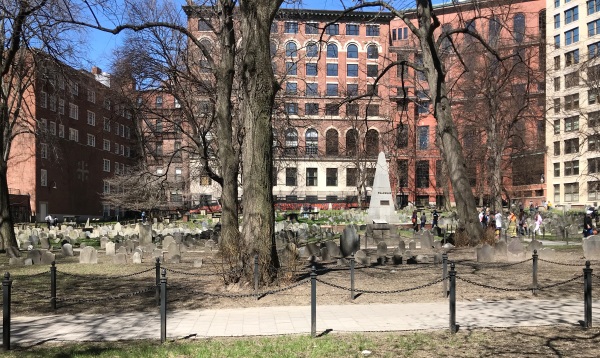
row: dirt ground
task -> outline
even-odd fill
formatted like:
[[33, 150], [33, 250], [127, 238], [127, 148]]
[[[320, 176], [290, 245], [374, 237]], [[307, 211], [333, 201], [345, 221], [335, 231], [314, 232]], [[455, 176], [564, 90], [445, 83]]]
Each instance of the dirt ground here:
[[[0, 259], [4, 271], [9, 271], [13, 279], [12, 312], [16, 315], [39, 315], [69, 313], [95, 313], [156, 310], [155, 287], [156, 273], [154, 261], [147, 259], [142, 264], [114, 265], [111, 258], [99, 252], [99, 264], [79, 264], [77, 257], [64, 258], [57, 253], [57, 311], [52, 310], [50, 302], [50, 266], [9, 267], [5, 258]], [[217, 251], [200, 250], [184, 252], [181, 264], [163, 264], [167, 271], [169, 309], [223, 308], [283, 305], [310, 305], [310, 263], [306, 260], [298, 260], [293, 267], [282, 268], [278, 281], [267, 287], [261, 287], [257, 296], [252, 284], [237, 284], [225, 286], [223, 282], [223, 272], [228, 270], [221, 265]], [[551, 257], [538, 261], [538, 287], [556, 285], [532, 293], [532, 261], [528, 255], [523, 262], [509, 262], [477, 263], [474, 249], [454, 249], [448, 253], [449, 261], [454, 262], [457, 274], [456, 296], [459, 301], [514, 299], [543, 299], [582, 298], [583, 292], [581, 276], [585, 261], [580, 245], [571, 249], [558, 251]], [[445, 300], [441, 264], [393, 264], [362, 266], [357, 264], [355, 271], [355, 298], [351, 300], [351, 283], [349, 266], [333, 261], [314, 263], [318, 273], [317, 294], [318, 305], [405, 302], [431, 302]], [[204, 262], [200, 268], [193, 268], [193, 262], [200, 259]], [[598, 290], [594, 290], [594, 299], [599, 298]], [[427, 254], [417, 249], [413, 254]]]

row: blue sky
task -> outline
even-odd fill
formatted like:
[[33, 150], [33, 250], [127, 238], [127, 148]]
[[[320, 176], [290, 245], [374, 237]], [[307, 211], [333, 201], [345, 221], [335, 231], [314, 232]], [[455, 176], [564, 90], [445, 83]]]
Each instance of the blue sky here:
[[[119, 45], [123, 36], [117, 36], [96, 31], [89, 31], [89, 48], [83, 62], [89, 64], [87, 70], [91, 70], [91, 66], [97, 66], [106, 71], [110, 71], [110, 65], [113, 50]], [[347, 8], [356, 4], [356, 2], [352, 0], [302, 0], [301, 4], [295, 3], [283, 5], [286, 7], [313, 9], [323, 9], [338, 10], [344, 8], [343, 3]], [[392, 0], [391, 2], [395, 5], [405, 7], [414, 1], [411, 0]], [[183, 5], [185, 4], [185, 0], [175, 0]], [[438, 3], [442, 0], [434, 0], [434, 3]]]

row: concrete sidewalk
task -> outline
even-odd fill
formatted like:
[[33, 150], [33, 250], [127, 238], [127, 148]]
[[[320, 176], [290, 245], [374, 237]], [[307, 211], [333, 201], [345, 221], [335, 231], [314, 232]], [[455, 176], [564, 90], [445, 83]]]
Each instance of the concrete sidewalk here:
[[[232, 309], [181, 311], [171, 312], [167, 318], [167, 338], [172, 339], [229, 336], [252, 336], [298, 334], [310, 334], [311, 323], [310, 306], [278, 306]], [[62, 315], [35, 317], [12, 317], [11, 344], [15, 346], [27, 346], [50, 341], [103, 341], [149, 339], [160, 339], [160, 317], [158, 313], [132, 313], [101, 315]], [[317, 306], [317, 334], [327, 331], [340, 332], [393, 331], [449, 329], [449, 302], [432, 303], [423, 303]], [[498, 301], [457, 302], [456, 320], [461, 329], [492, 327], [516, 327], [564, 324], [575, 325], [583, 318], [583, 300], [511, 300]], [[593, 305], [600, 308], [600, 301], [596, 301]]]

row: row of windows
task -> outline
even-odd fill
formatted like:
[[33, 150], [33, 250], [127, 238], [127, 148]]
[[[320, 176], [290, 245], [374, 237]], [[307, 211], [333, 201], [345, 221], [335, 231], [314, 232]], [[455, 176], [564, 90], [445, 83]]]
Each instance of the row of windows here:
[[[319, 47], [317, 43], [311, 42], [306, 45], [305, 52], [306, 58], [317, 58], [319, 54]], [[298, 56], [298, 45], [294, 42], [290, 41], [285, 44], [285, 53], [286, 57], [294, 57]], [[339, 54], [337, 45], [333, 43], [326, 44], [326, 58], [338, 58]], [[359, 50], [357, 45], [353, 44], [349, 44], [346, 49], [346, 58], [351, 59], [358, 59]], [[367, 46], [366, 50], [368, 59], [378, 59], [379, 55], [378, 45], [372, 44]], [[272, 42], [271, 47], [272, 56], [275, 55], [276, 49], [276, 45]]]
[[[579, 183], [575, 182], [576, 183], [564, 183], [564, 202], [574, 202], [579, 201]], [[556, 184], [553, 186], [554, 190], [554, 202], [561, 202], [560, 184]]]
[[[324, 30], [325, 34], [334, 36], [340, 34], [340, 24], [330, 24], [324, 28], [319, 28], [319, 24], [314, 22], [304, 23], [304, 34], [319, 34]], [[288, 21], [284, 23], [284, 33], [291, 34], [297, 34], [299, 31], [299, 26], [298, 22]], [[360, 25], [356, 24], [345, 24], [345, 35], [358, 36], [360, 32]], [[366, 25], [366, 36], [379, 36], [380, 32], [380, 28], [379, 25]], [[278, 22], [273, 22], [271, 26], [271, 33], [278, 33]]]
[[[351, 103], [345, 105], [345, 116], [357, 116], [362, 115], [361, 106], [356, 103]], [[329, 116], [340, 116], [340, 105], [336, 103], [325, 104], [324, 113]], [[304, 115], [320, 115], [320, 107], [319, 103], [305, 103]], [[364, 114], [368, 116], [380, 116], [380, 106], [377, 104], [367, 104]], [[288, 115], [300, 115], [298, 103], [289, 102], [285, 104], [285, 113]]]
[[[574, 138], [570, 139], [564, 140], [564, 154], [572, 154], [579, 153], [579, 138]], [[555, 141], [554, 144], [554, 155], [557, 156], [561, 154], [561, 142], [559, 141]], [[594, 149], [598, 146], [598, 143], [595, 139], [595, 143], [593, 145]]]
[[[358, 95], [358, 84], [347, 84], [345, 92], [340, 93], [339, 87], [339, 83], [327, 83], [326, 88], [325, 95], [337, 97], [338, 96], [354, 96]], [[307, 97], [318, 97], [322, 94], [319, 91], [318, 83], [310, 82], [305, 84], [305, 90], [303, 95]], [[299, 91], [297, 82], [286, 82], [285, 91], [286, 95], [297, 95], [301, 94]], [[371, 85], [367, 85], [367, 93], [369, 94], [378, 95], [377, 91], [377, 87]]]
[[[114, 164], [114, 173], [117, 174], [124, 174], [130, 171], [130, 168], [123, 163], [120, 163], [115, 161]], [[103, 159], [103, 171], [106, 172], [111, 172], [111, 161], [108, 159]], [[105, 189], [106, 187], [106, 180], [105, 182]]]
[[[359, 64], [346, 64], [346, 77], [359, 77]], [[297, 75], [298, 70], [297, 63], [293, 62], [286, 62], [286, 75], [293, 76]], [[317, 72], [318, 72], [316, 63], [306, 63], [305, 68], [306, 76], [317, 76]], [[368, 64], [366, 67], [368, 77], [377, 77], [379, 73], [378, 64]], [[327, 72], [327, 76], [337, 76], [338, 72], [338, 63], [328, 63], [326, 66]]]

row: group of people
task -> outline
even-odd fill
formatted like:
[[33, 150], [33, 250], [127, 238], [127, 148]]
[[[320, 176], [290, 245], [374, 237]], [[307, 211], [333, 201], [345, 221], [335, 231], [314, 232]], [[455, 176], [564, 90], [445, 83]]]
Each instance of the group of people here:
[[[424, 231], [427, 221], [427, 217], [425, 211], [421, 212], [420, 219], [419, 214], [417, 210], [414, 210], [412, 214], [411, 221], [415, 232], [419, 231], [419, 228]], [[438, 226], [439, 214], [435, 208], [432, 212], [432, 220], [431, 229]], [[419, 223], [420, 220], [420, 225]]]
[[[507, 230], [511, 236], [524, 235], [528, 233], [530, 229], [527, 223], [527, 218], [533, 215], [535, 226], [533, 230], [533, 234], [541, 234], [541, 226], [543, 222], [542, 214], [530, 204], [530, 215], [527, 214], [521, 204], [518, 214], [511, 210], [508, 214], [508, 225]], [[502, 215], [501, 211], [494, 212], [484, 207], [479, 214], [479, 220], [484, 230], [485, 230], [489, 227], [495, 228], [497, 234], [500, 235], [502, 228]]]

